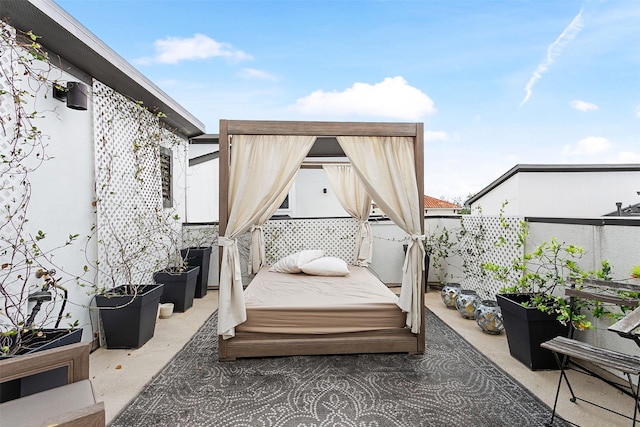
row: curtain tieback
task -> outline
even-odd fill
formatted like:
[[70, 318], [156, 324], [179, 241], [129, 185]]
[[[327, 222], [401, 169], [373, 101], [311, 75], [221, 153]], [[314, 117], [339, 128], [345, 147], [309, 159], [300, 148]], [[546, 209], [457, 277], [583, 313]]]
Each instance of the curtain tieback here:
[[[426, 252], [424, 247], [425, 235], [421, 235], [411, 234], [410, 239], [407, 249], [407, 256], [406, 254], [403, 267], [403, 271], [407, 272], [408, 268], [409, 252], [412, 246], [417, 243], [418, 247], [422, 254], [423, 261], [425, 256]], [[422, 269], [424, 269], [424, 263], [423, 263]]]
[[230, 247], [237, 243], [237, 239], [228, 238], [223, 236], [219, 236], [218, 241], [218, 246], [225, 247]]

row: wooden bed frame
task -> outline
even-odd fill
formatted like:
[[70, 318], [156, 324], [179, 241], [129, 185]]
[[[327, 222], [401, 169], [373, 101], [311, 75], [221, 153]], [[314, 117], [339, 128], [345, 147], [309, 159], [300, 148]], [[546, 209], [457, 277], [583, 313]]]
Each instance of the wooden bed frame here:
[[[237, 358], [302, 355], [373, 353], [401, 353], [422, 354], [425, 346], [424, 304], [421, 304], [421, 324], [419, 333], [413, 334], [408, 328], [374, 331], [319, 335], [299, 334], [274, 334], [239, 332], [232, 338], [225, 340], [219, 335], [219, 361], [233, 360]], [[423, 178], [424, 161], [423, 148], [423, 139], [424, 131], [422, 123], [378, 123], [356, 122], [302, 122], [280, 121], [237, 121], [220, 119], [219, 138], [220, 213], [219, 232], [221, 236], [225, 234], [228, 218], [228, 191], [230, 160], [230, 135], [302, 135], [324, 137], [349, 136], [398, 136], [413, 137], [414, 143], [415, 171], [419, 198], [416, 202], [422, 211], [424, 189]], [[421, 301], [424, 299], [424, 274], [420, 286]], [[424, 223], [421, 221], [421, 233], [424, 234]]]

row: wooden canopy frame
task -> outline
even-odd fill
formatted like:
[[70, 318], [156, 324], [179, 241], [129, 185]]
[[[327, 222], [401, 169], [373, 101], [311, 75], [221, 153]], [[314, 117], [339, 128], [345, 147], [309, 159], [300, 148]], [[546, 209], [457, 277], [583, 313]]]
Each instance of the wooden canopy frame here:
[[[371, 353], [423, 353], [425, 345], [424, 304], [420, 304], [420, 332], [414, 335], [409, 328], [400, 328], [388, 330], [318, 335], [308, 334], [273, 334], [237, 332], [235, 337], [225, 340], [219, 335], [219, 360], [233, 360], [237, 358], [300, 355]], [[219, 129], [219, 233], [222, 237], [226, 231], [229, 211], [230, 135], [292, 135], [326, 137], [349, 136], [379, 136], [412, 137], [414, 142], [414, 165], [419, 199], [415, 201], [423, 212], [424, 178], [424, 130], [423, 123], [330, 122], [288, 121], [261, 121], [229, 120], [221, 119]], [[424, 300], [424, 284], [425, 278], [423, 273], [420, 285], [420, 300]], [[424, 221], [420, 221], [421, 234], [424, 234]]]

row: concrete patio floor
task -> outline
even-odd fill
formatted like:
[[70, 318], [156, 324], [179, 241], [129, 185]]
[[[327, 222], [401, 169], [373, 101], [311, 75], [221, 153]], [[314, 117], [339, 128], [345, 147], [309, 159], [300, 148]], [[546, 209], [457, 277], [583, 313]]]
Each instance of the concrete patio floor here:
[[[90, 374], [98, 400], [105, 402], [107, 424], [111, 421], [171, 359], [184, 345], [218, 307], [218, 292], [210, 290], [204, 298], [194, 300], [194, 306], [185, 313], [174, 313], [170, 318], [158, 320], [154, 337], [140, 349], [126, 350], [108, 350], [104, 348], [97, 349], [90, 355]], [[505, 334], [491, 335], [483, 333], [473, 320], [465, 320], [454, 310], [447, 309], [442, 302], [438, 291], [429, 291], [425, 297], [426, 306], [474, 346], [548, 405], [552, 407], [560, 371], [532, 371], [510, 356]], [[633, 412], [633, 400], [623, 393], [592, 377], [570, 371], [570, 380], [577, 394], [582, 397], [631, 416]], [[630, 420], [583, 402], [571, 403], [564, 383], [559, 402], [558, 413], [567, 420], [582, 426], [603, 426], [614, 427], [632, 425]], [[527, 420], [523, 415], [523, 427]]]

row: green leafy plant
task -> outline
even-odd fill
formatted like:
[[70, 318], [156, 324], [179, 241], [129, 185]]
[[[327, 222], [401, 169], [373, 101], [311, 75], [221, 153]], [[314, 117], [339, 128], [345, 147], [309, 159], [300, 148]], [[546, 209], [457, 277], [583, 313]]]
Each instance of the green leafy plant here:
[[639, 279], [640, 277], [640, 265], [634, 265], [631, 270], [631, 274], [630, 272], [631, 277], [635, 279]]
[[429, 254], [431, 266], [434, 268], [436, 277], [439, 283], [443, 285], [448, 282], [451, 277], [452, 279], [452, 274], [447, 271], [448, 264], [447, 259], [454, 254], [454, 252], [457, 243], [451, 239], [451, 235], [449, 231], [445, 226], [441, 230], [438, 226], [433, 232], [426, 235], [424, 243], [426, 253]]
[[[55, 77], [59, 73], [51, 63], [47, 54], [38, 41], [40, 37], [30, 31], [22, 32], [12, 27], [4, 21], [0, 21], [0, 78], [0, 138], [2, 145], [0, 156], [0, 192], [3, 196], [2, 213], [0, 223], [0, 354], [17, 354], [27, 343], [26, 337], [41, 334], [44, 328], [59, 327], [62, 319], [69, 317], [64, 311], [68, 300], [66, 288], [62, 285], [74, 277], [57, 264], [55, 255], [77, 239], [78, 234], [70, 234], [66, 241], [54, 242], [40, 227], [32, 215], [31, 206], [33, 178], [37, 176], [43, 164], [51, 159], [48, 148], [48, 138], [38, 126], [38, 121], [45, 117], [48, 111], [39, 110], [37, 100], [44, 98], [57, 86]], [[64, 328], [78, 327], [77, 322], [70, 321]], [[30, 303], [35, 303], [36, 310], [28, 311]]]
[[87, 246], [95, 244], [98, 248], [98, 259], [86, 259], [96, 273], [95, 278], [83, 284], [94, 294], [107, 294], [112, 288], [118, 288], [135, 297], [143, 287], [153, 284], [152, 274], [158, 270], [181, 270], [185, 268], [185, 261], [181, 255], [182, 239], [182, 229], [179, 215], [173, 205], [172, 195], [163, 191], [163, 168], [165, 152], [186, 150], [186, 141], [181, 138], [161, 120], [164, 114], [149, 109], [139, 101], [132, 100], [104, 85], [95, 83], [93, 97], [96, 105], [107, 106], [100, 109], [102, 126], [96, 128], [97, 150], [102, 160], [96, 167], [95, 210], [97, 221], [87, 238]]
[[512, 272], [517, 272], [519, 278], [515, 283], [502, 287], [500, 292], [504, 294], [526, 294], [530, 297], [523, 305], [554, 315], [563, 324], [571, 323], [578, 330], [594, 328], [588, 317], [589, 312], [594, 318], [607, 317], [617, 320], [623, 313], [598, 301], [581, 298], [575, 298], [572, 306], [562, 290], [569, 285], [572, 279], [580, 290], [585, 279], [611, 280], [611, 266], [607, 260], [601, 261], [599, 270], [584, 270], [579, 265], [579, 260], [584, 256], [584, 249], [574, 244], [568, 244], [553, 237], [550, 241], [543, 242], [531, 252], [526, 254], [521, 258], [514, 259], [511, 265], [502, 266], [491, 263], [483, 263], [483, 268], [492, 274], [495, 279], [507, 283]]

